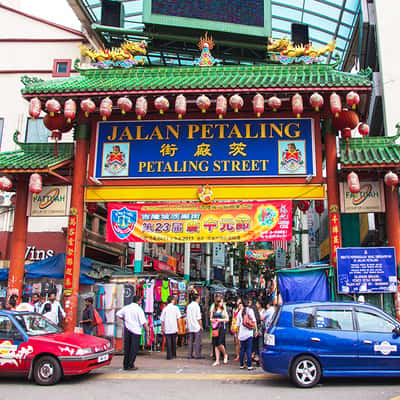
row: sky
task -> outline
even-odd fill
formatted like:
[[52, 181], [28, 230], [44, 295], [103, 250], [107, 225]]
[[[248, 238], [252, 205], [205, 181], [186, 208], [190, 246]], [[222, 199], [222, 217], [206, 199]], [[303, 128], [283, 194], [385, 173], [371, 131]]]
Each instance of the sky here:
[[18, 8], [22, 11], [53, 22], [59, 24], [75, 29], [80, 30], [80, 23], [66, 0], [8, 0], [3, 2], [12, 7]]

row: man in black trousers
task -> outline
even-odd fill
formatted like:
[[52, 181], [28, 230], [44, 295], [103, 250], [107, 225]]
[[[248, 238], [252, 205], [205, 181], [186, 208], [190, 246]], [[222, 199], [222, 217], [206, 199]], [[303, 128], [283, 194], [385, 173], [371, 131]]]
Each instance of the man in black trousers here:
[[176, 343], [178, 328], [178, 321], [181, 317], [181, 313], [179, 307], [176, 306], [176, 296], [168, 296], [168, 304], [163, 310], [161, 315], [161, 319], [162, 333], [164, 333], [167, 350], [167, 358], [168, 360], [176, 357]]
[[124, 353], [123, 370], [137, 370], [135, 363], [137, 353], [139, 349], [142, 330], [143, 326], [147, 334], [149, 337], [149, 330], [146, 318], [143, 309], [141, 308], [142, 300], [140, 296], [134, 296], [132, 303], [119, 310], [116, 315], [124, 321]]

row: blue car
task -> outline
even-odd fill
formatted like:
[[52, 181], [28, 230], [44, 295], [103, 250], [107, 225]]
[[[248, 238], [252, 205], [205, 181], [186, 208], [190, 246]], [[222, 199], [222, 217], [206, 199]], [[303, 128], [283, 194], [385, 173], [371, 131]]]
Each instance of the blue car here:
[[265, 348], [262, 352], [262, 367], [267, 372], [288, 375], [297, 387], [310, 388], [316, 385], [322, 377], [400, 376], [400, 323], [378, 308], [367, 304], [352, 302], [306, 302], [285, 304], [277, 309], [271, 324], [264, 337]]

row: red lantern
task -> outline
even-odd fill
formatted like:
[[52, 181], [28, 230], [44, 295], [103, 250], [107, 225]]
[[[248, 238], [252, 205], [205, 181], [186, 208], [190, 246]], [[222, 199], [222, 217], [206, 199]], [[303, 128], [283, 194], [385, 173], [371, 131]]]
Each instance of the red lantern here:
[[347, 94], [346, 98], [347, 104], [355, 110], [360, 101], [360, 97], [359, 96], [356, 92], [352, 91]]
[[175, 110], [178, 115], [178, 118], [181, 119], [186, 114], [187, 110], [187, 102], [186, 97], [182, 95], [178, 95], [176, 98], [175, 103]]
[[339, 113], [337, 117], [333, 117], [333, 124], [335, 128], [341, 131], [346, 128], [350, 128], [352, 130], [356, 128], [358, 126], [359, 122], [359, 118], [357, 114], [353, 111], [352, 111], [345, 109]]
[[0, 178], [0, 190], [5, 191], [9, 191], [12, 187], [12, 181], [8, 178], [4, 176]]
[[342, 109], [342, 106], [340, 96], [335, 93], [332, 93], [330, 97], [330, 106], [332, 114], [334, 114], [335, 117], [338, 117]]
[[264, 97], [260, 94], [256, 94], [253, 99], [253, 110], [257, 117], [259, 117], [263, 114], [265, 105]]
[[117, 105], [121, 111], [121, 114], [124, 115], [132, 110], [133, 106], [133, 104], [131, 100], [128, 97], [124, 96], [124, 97], [119, 98], [117, 102]]
[[234, 109], [234, 112], [237, 112], [243, 107], [244, 103], [243, 99], [240, 95], [234, 94], [236, 95], [231, 96], [229, 100], [230, 107]]
[[301, 95], [297, 93], [297, 94], [294, 95], [292, 99], [292, 107], [293, 111], [296, 115], [297, 118], [301, 118], [300, 117], [303, 112], [303, 100]]
[[399, 181], [398, 175], [394, 173], [391, 171], [389, 171], [384, 177], [384, 181], [385, 185], [392, 188], [392, 192], [394, 190]]
[[99, 112], [101, 116], [103, 121], [104, 121], [111, 116], [113, 103], [109, 97], [106, 97], [101, 101], [99, 109]]
[[322, 200], [316, 200], [315, 203], [315, 209], [318, 214], [322, 214], [323, 213], [325, 209], [324, 205], [324, 201]]
[[281, 107], [282, 103], [281, 99], [275, 96], [272, 96], [274, 97], [269, 98], [267, 103], [270, 108], [272, 108], [272, 111], [275, 112]]
[[39, 174], [35, 173], [34, 173], [30, 176], [29, 185], [29, 191], [32, 193], [38, 194], [39, 193], [42, 191], [42, 178]]
[[298, 201], [298, 207], [303, 213], [307, 212], [310, 206], [310, 204], [308, 200], [302, 200]]
[[41, 113], [41, 104], [40, 100], [36, 97], [32, 99], [31, 98], [29, 105], [29, 113], [30, 117], [34, 119], [39, 117]]
[[324, 104], [324, 100], [322, 96], [319, 93], [315, 92], [310, 97], [310, 104], [314, 109], [317, 113], [323, 105]]
[[360, 184], [358, 176], [355, 172], [350, 172], [352, 173], [348, 174], [347, 179], [349, 187], [349, 191], [354, 194], [360, 192]]
[[93, 113], [95, 111], [96, 107], [95, 103], [89, 98], [88, 98], [81, 101], [80, 106], [86, 118], [90, 117], [89, 116], [89, 114]]
[[169, 106], [169, 102], [167, 98], [163, 96], [160, 96], [155, 99], [154, 104], [157, 110], [159, 110], [160, 115], [164, 114], [164, 112], [168, 110]]
[[217, 97], [216, 104], [216, 112], [218, 116], [219, 119], [221, 119], [226, 115], [227, 109], [227, 100], [225, 96], [221, 95]]
[[148, 103], [145, 97], [141, 96], [142, 97], [137, 98], [135, 106], [135, 111], [137, 115], [137, 119], [140, 120], [146, 116], [148, 108]]
[[368, 135], [370, 130], [369, 125], [365, 123], [361, 123], [358, 128], [359, 133], [363, 136], [367, 136]]
[[76, 104], [74, 100], [70, 99], [66, 101], [64, 105], [64, 115], [67, 120], [68, 123], [71, 123], [74, 118], [75, 118], [76, 114]]
[[43, 122], [47, 129], [51, 131], [56, 131], [56, 130], [65, 132], [70, 130], [71, 128], [72, 130], [72, 123], [68, 123], [66, 118], [61, 114], [56, 115], [52, 117], [48, 114], [43, 118]]
[[46, 109], [50, 114], [50, 116], [54, 116], [55, 114], [60, 112], [61, 108], [61, 106], [59, 102], [56, 99], [52, 98], [45, 103], [45, 107]]
[[211, 101], [207, 96], [203, 95], [202, 95], [196, 99], [196, 103], [197, 107], [201, 110], [202, 113], [206, 113], [207, 109], [211, 106]]

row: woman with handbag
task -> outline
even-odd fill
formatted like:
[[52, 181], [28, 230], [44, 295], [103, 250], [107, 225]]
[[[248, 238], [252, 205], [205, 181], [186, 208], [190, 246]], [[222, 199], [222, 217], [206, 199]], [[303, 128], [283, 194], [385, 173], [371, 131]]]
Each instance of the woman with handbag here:
[[236, 302], [236, 307], [233, 311], [232, 315], [231, 332], [234, 337], [235, 349], [236, 357], [233, 361], [239, 361], [240, 353], [240, 342], [238, 338], [239, 327], [237, 323], [237, 318], [243, 307], [242, 301], [239, 297]]
[[247, 362], [247, 370], [253, 370], [252, 363], [252, 354], [253, 333], [256, 326], [256, 320], [253, 309], [249, 307], [247, 302], [244, 302], [244, 306], [242, 310], [238, 315], [237, 323], [239, 328], [238, 338], [240, 342], [240, 369], [244, 369], [244, 355], [246, 352]]
[[216, 361], [212, 365], [217, 367], [220, 363], [220, 357], [222, 353], [224, 365], [228, 362], [228, 355], [225, 349], [225, 343], [226, 325], [229, 321], [229, 317], [223, 302], [223, 298], [216, 298], [215, 303], [210, 315], [210, 319], [212, 327], [212, 343], [215, 350]]

